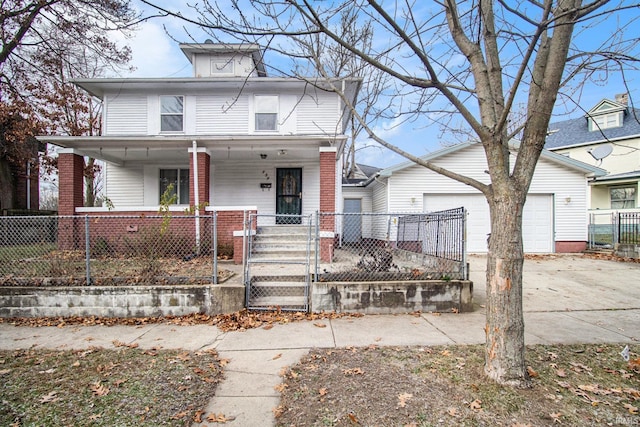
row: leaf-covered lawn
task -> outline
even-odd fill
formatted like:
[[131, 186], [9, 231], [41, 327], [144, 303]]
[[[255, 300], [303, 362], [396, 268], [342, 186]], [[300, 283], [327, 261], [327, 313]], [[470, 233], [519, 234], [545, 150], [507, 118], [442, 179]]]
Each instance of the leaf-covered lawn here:
[[276, 412], [278, 426], [405, 426], [409, 427], [428, 426], [640, 426], [640, 359], [632, 351], [629, 363], [619, 354], [625, 345], [593, 345], [547, 346], [528, 346], [527, 357], [532, 383], [531, 388], [521, 389], [500, 386], [488, 380], [483, 373], [483, 346], [396, 348], [380, 347], [314, 350], [297, 365], [283, 372], [283, 383], [276, 388], [282, 392], [282, 401]]
[[217, 385], [222, 378], [222, 366], [226, 362], [218, 359], [215, 351], [195, 352], [159, 350], [143, 350], [114, 341], [114, 349], [93, 348], [79, 351], [26, 350], [10, 351], [0, 351], [0, 425], [5, 426], [173, 426], [191, 425], [194, 420], [206, 418], [202, 410], [214, 395]]

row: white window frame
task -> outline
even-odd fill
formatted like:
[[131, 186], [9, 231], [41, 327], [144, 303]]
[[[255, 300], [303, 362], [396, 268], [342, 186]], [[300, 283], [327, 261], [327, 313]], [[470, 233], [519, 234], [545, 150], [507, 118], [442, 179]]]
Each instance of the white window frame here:
[[[274, 132], [279, 130], [279, 95], [254, 95], [254, 130], [260, 132]], [[273, 123], [273, 126], [263, 127], [263, 122], [259, 118], [270, 118]]]
[[619, 127], [621, 126], [620, 119], [621, 114], [617, 112], [611, 113], [598, 115], [591, 118], [592, 122], [592, 131], [598, 131], [604, 129]]
[[[180, 95], [161, 95], [160, 98], [160, 133], [183, 133], [184, 131], [185, 120], [184, 115], [184, 96]], [[181, 125], [180, 129], [163, 129], [163, 117], [176, 117], [179, 116], [181, 120]], [[181, 112], [173, 111], [163, 111], [166, 109], [162, 101], [166, 99], [180, 99], [181, 108]]]
[[[609, 188], [610, 201], [610, 205], [611, 209], [634, 209], [637, 205], [638, 189], [637, 184], [630, 184], [628, 185], [622, 185]], [[616, 199], [613, 198], [613, 191], [621, 189], [627, 190], [628, 189], [633, 190], [631, 197], [627, 197]], [[623, 205], [614, 207], [614, 203], [620, 203]]]
[[[190, 187], [189, 178], [190, 172], [189, 168], [181, 168], [177, 167], [175, 168], [159, 168], [158, 175], [159, 190], [158, 201], [160, 202], [163, 193], [162, 176], [162, 171], [176, 171], [177, 183], [174, 187], [175, 194], [177, 195], [176, 203], [172, 205], [190, 205], [189, 195]], [[186, 196], [180, 187], [181, 176], [186, 170], [187, 177]]]
[[210, 62], [210, 71], [211, 75], [233, 75], [235, 70], [235, 65], [233, 59], [229, 59], [213, 58]]

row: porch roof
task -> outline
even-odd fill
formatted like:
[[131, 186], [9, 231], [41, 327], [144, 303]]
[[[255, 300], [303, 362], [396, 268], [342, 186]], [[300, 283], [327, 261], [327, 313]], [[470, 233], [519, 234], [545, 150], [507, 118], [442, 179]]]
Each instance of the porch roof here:
[[79, 154], [120, 165], [130, 161], [141, 162], [152, 162], [188, 159], [188, 150], [193, 147], [193, 141], [197, 142], [198, 148], [204, 148], [214, 159], [241, 160], [259, 160], [264, 155], [272, 159], [317, 159], [319, 155], [319, 147], [339, 146], [347, 137], [343, 135], [213, 135], [160, 135], [151, 136], [37, 136], [38, 140], [64, 148], [75, 149]]

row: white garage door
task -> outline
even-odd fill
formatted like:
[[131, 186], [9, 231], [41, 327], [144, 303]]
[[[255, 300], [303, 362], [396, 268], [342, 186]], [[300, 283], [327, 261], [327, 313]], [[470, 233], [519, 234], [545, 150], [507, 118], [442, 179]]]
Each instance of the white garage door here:
[[[430, 212], [460, 207], [464, 207], [468, 210], [467, 223], [467, 251], [473, 253], [487, 253], [487, 238], [490, 231], [490, 218], [488, 205], [483, 195], [473, 194], [424, 194], [424, 201], [425, 211]], [[525, 205], [523, 219], [523, 228], [524, 250], [528, 253], [548, 253], [553, 252], [553, 199], [552, 195], [529, 194]]]

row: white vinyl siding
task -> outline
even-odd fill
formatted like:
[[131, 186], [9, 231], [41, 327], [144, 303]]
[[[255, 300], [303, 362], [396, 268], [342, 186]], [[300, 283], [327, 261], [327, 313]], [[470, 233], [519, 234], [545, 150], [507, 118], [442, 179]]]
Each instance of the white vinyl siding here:
[[148, 107], [147, 96], [143, 95], [119, 95], [117, 96], [107, 96], [105, 100], [105, 130], [104, 135], [145, 135], [148, 133], [147, 112]]
[[340, 121], [339, 114], [339, 105], [337, 95], [319, 91], [303, 96], [300, 100], [297, 107], [298, 115], [297, 132], [300, 134], [313, 134], [334, 133], [338, 129]]
[[[529, 193], [552, 196], [552, 215], [556, 241], [587, 241], [587, 182], [583, 173], [557, 164], [541, 157], [537, 165]], [[394, 172], [389, 179], [389, 212], [418, 211], [432, 211], [432, 207], [423, 205], [423, 194], [446, 194], [456, 203], [456, 194], [481, 194], [468, 186], [416, 165]], [[487, 168], [482, 148], [479, 144], [436, 159], [434, 163], [448, 169], [471, 177], [481, 182], [489, 183], [489, 175], [484, 172]], [[376, 188], [374, 191], [374, 210], [381, 212], [375, 202]], [[417, 195], [416, 203], [411, 204], [412, 197]], [[516, 161], [512, 155], [512, 165]], [[462, 206], [462, 202], [453, 204]]]
[[143, 167], [140, 165], [136, 166], [122, 167], [117, 166], [110, 163], [105, 163], [105, 191], [107, 196], [116, 208], [135, 206], [144, 206], [144, 189], [143, 180], [144, 182]]
[[[458, 194], [454, 195], [434, 194], [425, 194], [424, 201], [427, 211], [439, 211], [464, 206], [468, 213], [467, 220], [467, 251], [474, 253], [483, 253], [487, 251], [487, 238], [491, 230], [489, 207], [484, 196], [480, 194]], [[553, 196], [549, 195], [529, 194], [523, 211], [523, 239], [525, 252], [532, 253], [548, 253], [554, 251], [553, 230], [553, 212], [552, 208]]]
[[248, 102], [248, 96], [242, 95], [236, 99], [233, 95], [223, 96], [214, 95], [216, 96], [196, 96], [196, 134], [247, 134], [249, 131], [249, 124], [248, 117], [249, 113]]
[[[303, 188], [302, 203], [302, 215], [314, 214], [319, 208], [320, 191], [319, 176], [319, 164], [306, 162], [288, 164], [274, 163], [261, 163], [259, 167], [252, 163], [232, 162], [213, 163], [211, 172], [213, 177], [213, 183], [211, 191], [212, 199], [210, 205], [215, 206], [256, 206], [260, 214], [275, 215], [276, 183], [276, 168], [285, 167], [301, 167]], [[271, 183], [271, 189], [260, 189], [260, 183]]]

